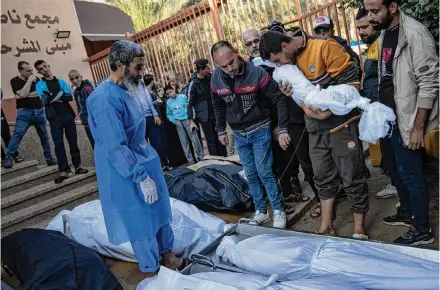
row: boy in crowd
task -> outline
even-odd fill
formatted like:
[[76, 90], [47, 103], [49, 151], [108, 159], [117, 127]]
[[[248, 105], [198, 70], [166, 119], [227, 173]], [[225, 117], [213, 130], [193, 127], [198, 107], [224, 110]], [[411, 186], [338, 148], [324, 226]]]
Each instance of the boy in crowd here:
[[204, 158], [204, 151], [197, 134], [197, 127], [193, 120], [189, 119], [188, 108], [188, 99], [186, 95], [180, 94], [178, 95], [173, 87], [168, 84], [165, 88], [165, 92], [169, 99], [167, 102], [167, 117], [170, 121], [176, 125], [180, 141], [185, 154], [186, 158], [189, 163], [195, 163], [193, 156], [192, 156], [188, 139], [190, 138], [191, 140], [199, 161]]
[[37, 60], [34, 65], [35, 69], [44, 77], [36, 84], [36, 91], [45, 106], [46, 116], [50, 125], [52, 138], [55, 145], [55, 151], [58, 163], [59, 170], [61, 174], [55, 179], [55, 183], [60, 183], [71, 176], [71, 169], [69, 165], [64, 144], [63, 134], [65, 134], [70, 148], [70, 153], [72, 158], [72, 162], [75, 168], [75, 174], [85, 174], [89, 171], [80, 167], [81, 162], [80, 151], [78, 147], [76, 126], [75, 119], [75, 114], [69, 103], [73, 98], [69, 87], [65, 81], [61, 79], [57, 79], [52, 73], [49, 65], [43, 60]]
[[73, 92], [76, 104], [78, 109], [78, 113], [82, 124], [83, 124], [88, 138], [91, 144], [92, 148], [94, 148], [94, 140], [89, 128], [88, 123], [88, 113], [87, 109], [86, 100], [93, 90], [93, 84], [88, 80], [84, 80], [78, 70], [71, 70], [69, 73], [69, 79], [75, 88], [74, 92]]

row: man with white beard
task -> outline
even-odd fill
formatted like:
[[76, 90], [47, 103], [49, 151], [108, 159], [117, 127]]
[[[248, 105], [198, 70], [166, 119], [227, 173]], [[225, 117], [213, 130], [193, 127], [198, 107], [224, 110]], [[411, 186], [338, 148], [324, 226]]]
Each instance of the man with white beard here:
[[172, 252], [174, 236], [170, 224], [172, 220], [169, 195], [161, 167], [161, 162], [157, 153], [145, 140], [146, 123], [138, 95], [138, 86], [144, 67], [144, 53], [141, 47], [133, 42], [124, 40], [114, 43], [109, 52], [109, 62], [111, 70], [111, 74], [109, 78], [94, 90], [87, 100], [87, 106], [89, 114], [89, 125], [95, 141], [95, 163], [101, 202], [109, 240], [113, 244], [117, 245], [125, 242], [130, 241], [141, 271], [136, 278], [147, 278], [156, 275], [160, 267], [159, 260], [161, 255], [164, 266], [174, 270], [184, 265], [184, 261], [176, 257]]

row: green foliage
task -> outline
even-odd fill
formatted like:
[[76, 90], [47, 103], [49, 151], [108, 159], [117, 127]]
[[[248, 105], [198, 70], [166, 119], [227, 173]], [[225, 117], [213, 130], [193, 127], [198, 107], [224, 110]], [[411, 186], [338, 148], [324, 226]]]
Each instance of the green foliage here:
[[439, 42], [439, 0], [424, 1], [420, 1], [410, 0], [402, 5], [402, 10], [408, 15], [416, 19], [425, 25], [432, 34], [436, 43], [438, 48]]
[[[407, 15], [412, 17], [424, 24], [432, 34], [438, 48], [439, 44], [439, 0], [403, 0], [400, 5], [400, 9]], [[344, 5], [347, 9], [349, 7], [354, 8], [360, 7], [364, 4], [362, 0], [344, 0]]]
[[136, 30], [139, 31], [147, 28], [161, 20], [165, 19], [180, 10], [198, 2], [198, 0], [108, 0], [108, 4], [112, 5], [120, 9], [129, 15], [132, 19]]

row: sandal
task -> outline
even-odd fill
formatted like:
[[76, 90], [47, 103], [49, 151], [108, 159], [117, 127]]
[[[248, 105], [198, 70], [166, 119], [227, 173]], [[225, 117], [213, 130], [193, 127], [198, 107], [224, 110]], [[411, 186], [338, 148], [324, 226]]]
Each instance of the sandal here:
[[295, 210], [294, 208], [290, 206], [286, 206], [284, 210], [286, 214], [287, 215], [288, 215], [292, 214]]
[[305, 202], [310, 200], [310, 197], [308, 196], [306, 196], [300, 193], [301, 194], [296, 194], [294, 195], [294, 199], [292, 199], [296, 202]]
[[19, 163], [24, 161], [24, 159], [22, 157], [18, 156], [17, 155], [14, 159], [16, 163]]
[[332, 230], [325, 232], [327, 233], [320, 233], [319, 231], [315, 231], [315, 234], [318, 234], [330, 236], [335, 236], [336, 234], [334, 230], [335, 229], [330, 229]]
[[320, 204], [319, 204], [315, 206], [312, 210], [310, 214], [310, 216], [312, 219], [316, 219], [320, 217], [321, 215], [321, 209]]
[[85, 174], [89, 172], [87, 169], [84, 169], [80, 167], [78, 167], [77, 169], [76, 167], [75, 174]]
[[[316, 205], [314, 209], [313, 208], [311, 214], [310, 212], [310, 217], [314, 219], [319, 218], [321, 215], [321, 211], [320, 204]], [[332, 214], [332, 220], [336, 220], [336, 211], [334, 210]]]
[[69, 178], [72, 175], [70, 174], [72, 173], [64, 171], [66, 172], [61, 172], [61, 174], [53, 181], [57, 184], [61, 183], [65, 180]]
[[366, 240], [369, 239], [368, 235], [362, 234], [353, 234], [352, 237], [356, 239]]

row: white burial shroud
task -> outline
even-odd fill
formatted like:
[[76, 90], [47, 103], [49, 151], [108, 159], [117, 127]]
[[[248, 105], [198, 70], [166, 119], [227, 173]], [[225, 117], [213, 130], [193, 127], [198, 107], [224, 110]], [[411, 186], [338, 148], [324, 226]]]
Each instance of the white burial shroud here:
[[370, 103], [370, 100], [361, 96], [356, 88], [352, 86], [344, 84], [330, 86], [326, 89], [322, 89], [319, 85], [315, 86], [309, 81], [296, 65], [283, 65], [276, 68], [273, 74], [273, 78], [277, 82], [289, 83], [293, 89], [292, 97], [297, 104], [304, 102], [307, 106], [311, 106], [321, 110], [331, 110], [334, 115], [346, 115], [357, 107], [363, 111], [359, 125], [360, 139], [370, 143], [376, 143], [377, 140], [386, 136], [390, 133], [390, 125], [395, 123], [396, 117], [392, 109], [378, 102]]

